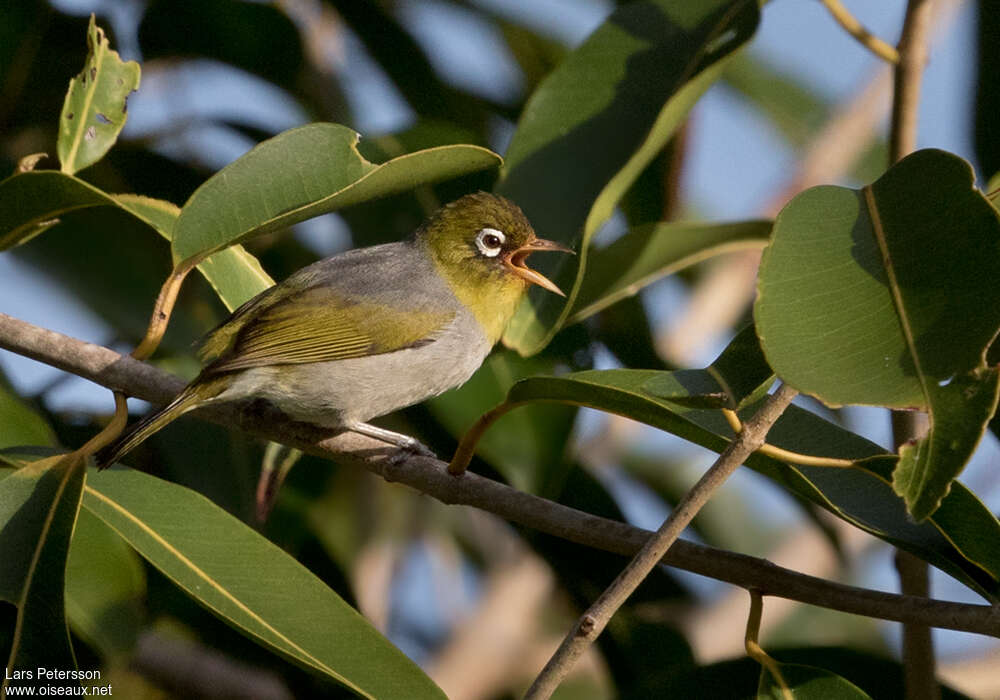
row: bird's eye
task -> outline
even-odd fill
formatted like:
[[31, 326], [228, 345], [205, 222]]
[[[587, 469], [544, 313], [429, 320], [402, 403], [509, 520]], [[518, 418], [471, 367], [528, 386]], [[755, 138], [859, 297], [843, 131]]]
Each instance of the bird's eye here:
[[483, 228], [477, 234], [475, 240], [475, 245], [481, 254], [488, 257], [496, 257], [500, 252], [506, 238], [503, 232], [490, 228]]

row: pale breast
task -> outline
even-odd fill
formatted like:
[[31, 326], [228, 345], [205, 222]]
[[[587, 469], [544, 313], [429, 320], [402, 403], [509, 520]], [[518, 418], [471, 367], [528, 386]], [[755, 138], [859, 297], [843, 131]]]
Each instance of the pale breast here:
[[431, 342], [391, 353], [326, 362], [253, 368], [242, 372], [218, 399], [231, 401], [252, 397], [265, 398], [292, 418], [330, 427], [339, 427], [350, 422], [362, 422], [420, 402], [464, 383], [481, 364], [491, 349], [491, 344], [471, 314], [462, 308], [451, 323]]

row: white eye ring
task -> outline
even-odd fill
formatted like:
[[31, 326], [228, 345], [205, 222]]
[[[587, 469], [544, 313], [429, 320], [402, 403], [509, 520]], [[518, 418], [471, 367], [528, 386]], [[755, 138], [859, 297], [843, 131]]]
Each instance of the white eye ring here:
[[477, 234], [475, 238], [475, 244], [480, 253], [487, 257], [495, 257], [499, 254], [506, 239], [505, 234], [498, 230], [491, 228], [483, 228]]

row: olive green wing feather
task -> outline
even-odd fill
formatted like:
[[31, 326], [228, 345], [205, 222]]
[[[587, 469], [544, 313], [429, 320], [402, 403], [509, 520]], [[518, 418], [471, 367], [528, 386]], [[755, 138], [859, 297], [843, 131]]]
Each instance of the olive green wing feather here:
[[240, 309], [208, 338], [202, 349], [202, 357], [211, 361], [205, 369], [205, 373], [225, 372], [263, 366], [331, 361], [386, 353], [430, 343], [456, 316], [453, 311], [430, 311], [403, 306], [355, 299], [327, 285], [318, 285], [297, 291], [275, 290], [269, 297], [266, 293]]

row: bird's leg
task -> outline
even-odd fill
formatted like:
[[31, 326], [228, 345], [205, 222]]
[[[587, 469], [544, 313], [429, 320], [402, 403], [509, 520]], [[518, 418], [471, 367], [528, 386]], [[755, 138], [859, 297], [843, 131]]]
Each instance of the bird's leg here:
[[412, 437], [366, 423], [360, 422], [350, 424], [347, 428], [351, 431], [374, 438], [395, 446], [409, 453], [433, 458], [437, 456], [430, 449], [419, 441]]

